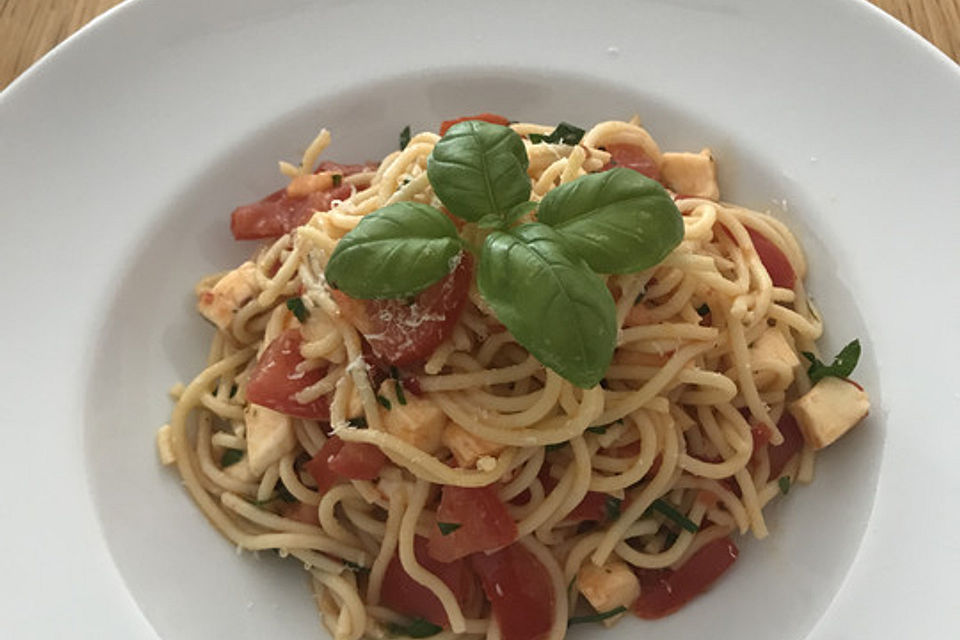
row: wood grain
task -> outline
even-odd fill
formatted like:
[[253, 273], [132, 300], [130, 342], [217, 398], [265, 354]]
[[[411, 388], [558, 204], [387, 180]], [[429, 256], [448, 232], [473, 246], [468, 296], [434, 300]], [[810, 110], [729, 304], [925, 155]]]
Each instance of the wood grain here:
[[[96, 16], [117, 4], [120, 0], [0, 0], [0, 90], [5, 87], [22, 72], [56, 45]], [[960, 0], [870, 0], [875, 4], [915, 30], [954, 60], [960, 63]]]

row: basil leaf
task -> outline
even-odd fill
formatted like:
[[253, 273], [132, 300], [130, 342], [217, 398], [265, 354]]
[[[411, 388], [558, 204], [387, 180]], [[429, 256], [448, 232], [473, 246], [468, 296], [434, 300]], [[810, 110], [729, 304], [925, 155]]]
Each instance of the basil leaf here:
[[438, 528], [443, 536], [446, 536], [453, 532], [462, 527], [462, 523], [457, 523], [439, 522], [438, 520], [437, 524]]
[[424, 638], [432, 636], [442, 631], [441, 627], [437, 626], [422, 618], [417, 618], [407, 625], [402, 625], [395, 623], [388, 623], [388, 631], [394, 635], [401, 635], [416, 638]]
[[689, 519], [668, 502], [662, 499], [658, 498], [651, 505], [644, 515], [648, 515], [650, 512], [655, 511], [660, 513], [676, 523], [689, 532], [695, 533], [699, 531], [698, 525]]
[[388, 411], [392, 409], [392, 405], [389, 399], [382, 395], [378, 394], [376, 397], [377, 401]]
[[604, 503], [604, 510], [607, 521], [615, 521], [621, 516], [621, 510], [622, 500], [612, 496], [607, 496]]
[[568, 619], [568, 627], [577, 624], [599, 622], [611, 617], [618, 615], [627, 611], [626, 607], [622, 605], [608, 611], [592, 615], [579, 616], [573, 617]]
[[682, 216], [670, 196], [659, 183], [631, 169], [617, 168], [601, 173], [586, 175], [552, 190], [540, 202], [537, 220], [554, 228], [562, 235], [567, 246], [599, 273], [629, 273], [643, 270], [661, 262], [682, 240], [684, 232]]
[[229, 448], [225, 449], [221, 457], [221, 468], [226, 468], [239, 462], [243, 458], [244, 452], [241, 450]]
[[503, 219], [513, 207], [529, 200], [531, 185], [526, 172], [529, 162], [521, 137], [507, 127], [474, 120], [454, 124], [435, 146], [428, 160], [428, 178], [436, 194], [453, 215], [470, 222], [476, 222], [490, 214]]
[[585, 130], [569, 123], [561, 121], [551, 133], [546, 135], [533, 133], [529, 135], [530, 142], [534, 144], [543, 142], [548, 143], [562, 143], [570, 146], [578, 144], [585, 134]]
[[826, 365], [809, 352], [801, 352], [812, 363], [807, 372], [811, 382], [814, 384], [826, 377], [848, 378], [858, 363], [861, 353], [861, 346], [857, 338], [844, 347], [834, 359], [830, 365]]
[[450, 273], [454, 259], [462, 249], [456, 228], [448, 217], [433, 207], [413, 202], [399, 202], [380, 209], [364, 217], [355, 228], [342, 238], [331, 256], [325, 271], [326, 280], [352, 297], [365, 299], [378, 298], [396, 299], [413, 296]]
[[617, 333], [614, 302], [602, 279], [590, 270], [586, 264], [568, 252], [558, 233], [543, 224], [532, 223], [519, 226], [509, 232], [495, 231], [488, 235], [483, 246], [477, 272], [477, 288], [500, 320], [520, 343], [543, 364], [582, 388], [590, 388], [596, 385], [606, 372], [613, 354]]
[[411, 138], [411, 130], [410, 125], [406, 125], [401, 131], [399, 135], [399, 148], [401, 151], [404, 150], [409, 143]]
[[537, 203], [530, 201], [524, 201], [513, 207], [502, 215], [494, 214], [488, 214], [484, 216], [476, 222], [477, 226], [482, 229], [496, 229], [505, 230], [515, 221], [526, 214], [536, 209]]
[[356, 573], [361, 574], [366, 574], [370, 572], [370, 568], [361, 565], [344, 559], [344, 564], [345, 568]]
[[791, 484], [789, 476], [783, 476], [778, 479], [778, 483], [780, 491], [782, 495], [787, 495], [790, 489]]
[[302, 298], [298, 297], [291, 298], [286, 301], [286, 306], [300, 322], [305, 322], [309, 316], [309, 312], [304, 305]]

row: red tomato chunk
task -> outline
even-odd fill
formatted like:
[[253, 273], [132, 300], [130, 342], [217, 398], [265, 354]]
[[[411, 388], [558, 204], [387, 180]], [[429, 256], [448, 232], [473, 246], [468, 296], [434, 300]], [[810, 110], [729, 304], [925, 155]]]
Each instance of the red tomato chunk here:
[[246, 396], [248, 401], [288, 415], [308, 419], [327, 420], [329, 416], [329, 398], [322, 396], [306, 404], [298, 402], [294, 396], [303, 389], [317, 383], [326, 373], [325, 367], [304, 372], [297, 371], [297, 366], [305, 360], [300, 353], [302, 338], [299, 329], [293, 328], [286, 331], [276, 338], [264, 351], [251, 373], [246, 390]]
[[516, 543], [491, 554], [478, 553], [471, 556], [472, 566], [479, 576], [485, 593], [491, 604], [494, 617], [500, 629], [502, 640], [539, 640], [548, 634], [553, 623], [555, 608], [554, 592], [551, 579], [547, 570], [539, 560], [520, 543]]
[[796, 280], [796, 275], [787, 257], [775, 244], [759, 232], [747, 227], [746, 229], [762, 264], [770, 276], [774, 286], [790, 289], [794, 288]]
[[641, 147], [629, 144], [612, 144], [606, 146], [606, 151], [611, 154], [611, 161], [602, 170], [607, 170], [618, 166], [634, 170], [654, 180], [660, 181], [659, 169], [655, 161]]
[[419, 294], [411, 303], [406, 300], [357, 300], [336, 289], [332, 294], [344, 317], [364, 335], [375, 355], [381, 360], [389, 364], [400, 366], [416, 363], [426, 359], [452, 333], [466, 302], [473, 271], [473, 261], [470, 255], [464, 253], [451, 273]]
[[654, 619], [664, 617], [677, 611], [695, 597], [708, 589], [734, 562], [738, 555], [738, 549], [729, 536], [709, 542], [696, 552], [677, 570], [664, 569], [656, 570], [638, 569], [637, 574], [641, 584], [641, 594], [634, 606], [634, 612], [639, 618]]
[[514, 542], [518, 534], [516, 525], [492, 486], [473, 488], [443, 486], [441, 500], [436, 515], [438, 523], [461, 525], [446, 535], [437, 527], [432, 530], [429, 541], [429, 554], [436, 560], [447, 562], [462, 558], [475, 552], [492, 550]]
[[482, 113], [471, 116], [465, 116], [450, 120], [443, 121], [439, 131], [440, 136], [444, 136], [450, 127], [461, 122], [473, 120], [478, 120], [494, 124], [505, 126], [509, 124], [509, 120], [502, 116], [490, 113]]
[[[415, 618], [419, 617], [444, 628], [449, 628], [449, 620], [440, 601], [433, 592], [417, 582], [404, 571], [398, 554], [395, 554], [385, 572], [381, 590], [381, 600], [383, 604], [398, 613]], [[478, 596], [476, 580], [467, 560], [460, 560], [449, 563], [443, 563], [431, 558], [427, 552], [427, 541], [421, 537], [415, 537], [414, 542], [415, 557], [418, 563], [441, 580], [451, 589], [462, 608], [467, 609]]]
[[[315, 211], [328, 211], [333, 200], [344, 200], [352, 194], [352, 186], [344, 183], [326, 190], [314, 192], [302, 197], [290, 197], [285, 188], [274, 192], [257, 202], [238, 207], [231, 213], [231, 230], [236, 240], [262, 239], [278, 237], [307, 222]], [[336, 172], [345, 177], [365, 171], [373, 171], [378, 167], [374, 164], [358, 165], [343, 165], [327, 162], [323, 162], [317, 172], [323, 171]]]
[[776, 425], [784, 438], [783, 443], [777, 446], [768, 445], [768, 451], [770, 467], [770, 477], [775, 479], [779, 476], [787, 462], [802, 449], [804, 441], [793, 415], [785, 411]]
[[319, 492], [324, 493], [342, 479], [372, 480], [378, 477], [381, 469], [386, 462], [386, 456], [375, 446], [367, 443], [343, 442], [338, 436], [330, 436], [323, 446], [311, 460], [303, 466], [317, 483]]

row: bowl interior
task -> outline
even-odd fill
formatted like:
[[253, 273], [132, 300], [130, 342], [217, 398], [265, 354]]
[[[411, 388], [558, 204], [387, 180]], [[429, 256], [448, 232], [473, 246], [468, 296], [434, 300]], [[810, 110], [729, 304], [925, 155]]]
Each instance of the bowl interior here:
[[[879, 406], [879, 385], [867, 328], [835, 270], [831, 255], [843, 249], [839, 239], [818, 234], [820, 216], [808, 192], [775, 169], [770, 149], [739, 145], [737, 132], [709, 119], [709, 111], [693, 103], [657, 101], [643, 92], [578, 76], [515, 71], [463, 70], [457, 73], [422, 74], [346, 88], [268, 122], [252, 123], [249, 135], [172, 198], [170, 206], [137, 212], [155, 221], [123, 266], [113, 303], [104, 315], [85, 416], [86, 457], [95, 501], [108, 545], [132, 595], [162, 637], [267, 638], [281, 628], [293, 638], [322, 634], [304, 573], [293, 559], [281, 560], [273, 554], [238, 554], [207, 522], [183, 490], [174, 471], [158, 464], [154, 431], [168, 420], [172, 404], [165, 392], [176, 381], [188, 382], [203, 366], [212, 330], [193, 308], [193, 283], [204, 274], [232, 267], [248, 256], [254, 245], [231, 240], [228, 215], [235, 205], [257, 199], [284, 184], [275, 168], [277, 159], [295, 160], [321, 125], [333, 131], [333, 143], [324, 157], [349, 163], [379, 158], [395, 148], [402, 126], [435, 131], [441, 119], [490, 110], [520, 120], [553, 123], [563, 120], [584, 124], [638, 114], [664, 150], [696, 150], [709, 145], [717, 156], [724, 199], [779, 215], [793, 228], [807, 252], [810, 264], [809, 284], [828, 326], [823, 349], [829, 354], [853, 337], [861, 337], [866, 355], [857, 372]], [[797, 489], [765, 511], [772, 535], [766, 540], [741, 539], [741, 559], [716, 587], [676, 615], [659, 622], [625, 620], [605, 637], [626, 639], [641, 631], [648, 639], [685, 637], [794, 639], [805, 637], [834, 597], [855, 555], [871, 511], [883, 439], [882, 416], [876, 414], [818, 458], [815, 484]], [[571, 629], [574, 638], [602, 633], [601, 626]]]

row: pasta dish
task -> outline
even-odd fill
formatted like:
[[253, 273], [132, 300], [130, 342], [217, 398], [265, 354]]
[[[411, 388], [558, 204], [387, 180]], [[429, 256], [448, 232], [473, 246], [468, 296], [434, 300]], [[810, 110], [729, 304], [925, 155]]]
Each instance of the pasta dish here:
[[263, 200], [236, 208], [229, 223], [235, 239], [260, 241], [247, 262], [196, 284], [197, 308], [216, 328], [205, 370], [171, 390], [176, 406], [157, 438], [161, 461], [176, 468], [186, 489], [208, 520], [239, 549], [292, 555], [306, 569], [322, 622], [336, 640], [401, 636], [503, 640], [557, 640], [575, 623], [612, 625], [631, 613], [647, 622], [674, 613], [713, 585], [737, 560], [736, 535], [768, 536], [763, 507], [813, 479], [815, 456], [860, 421], [870, 408], [867, 393], [849, 378], [861, 351], [857, 340], [824, 361], [816, 345], [824, 326], [805, 289], [806, 259], [795, 237], [778, 218], [721, 201], [712, 152], [663, 152], [638, 120], [601, 122], [589, 128], [512, 122], [492, 113], [445, 121], [439, 133], [402, 131], [397, 150], [375, 163], [345, 165], [319, 160], [331, 137], [323, 129], [297, 164], [280, 163], [288, 184]]

